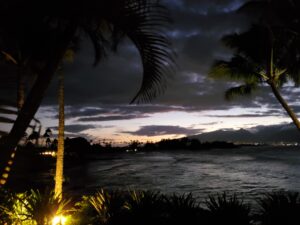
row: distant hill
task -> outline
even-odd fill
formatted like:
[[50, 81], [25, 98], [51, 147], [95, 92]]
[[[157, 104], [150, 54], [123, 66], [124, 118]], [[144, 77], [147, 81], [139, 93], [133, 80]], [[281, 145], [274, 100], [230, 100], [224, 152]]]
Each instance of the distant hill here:
[[253, 128], [250, 130], [243, 129], [235, 130], [231, 129], [223, 130], [218, 130], [197, 135], [190, 137], [195, 138], [202, 142], [209, 141], [209, 142], [214, 141], [242, 142], [250, 143], [259, 142], [267, 143], [290, 142], [300, 142], [300, 132], [295, 128], [293, 124], [279, 124], [281, 125], [264, 126], [260, 126]]

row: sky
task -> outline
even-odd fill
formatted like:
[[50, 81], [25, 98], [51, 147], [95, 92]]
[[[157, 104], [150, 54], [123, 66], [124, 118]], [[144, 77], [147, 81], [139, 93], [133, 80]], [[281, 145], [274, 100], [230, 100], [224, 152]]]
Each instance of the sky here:
[[[256, 91], [251, 97], [241, 97], [229, 102], [224, 99], [224, 91], [238, 83], [221, 80], [214, 80], [207, 75], [214, 60], [219, 59], [227, 59], [232, 55], [231, 51], [222, 45], [220, 38], [226, 34], [246, 30], [250, 23], [250, 19], [234, 11], [245, 1], [241, 0], [162, 0], [169, 10], [173, 21], [167, 32], [177, 56], [178, 71], [169, 78], [167, 88], [164, 93], [148, 104], [128, 105], [141, 85], [142, 74], [141, 62], [137, 51], [133, 45], [125, 38], [116, 53], [110, 53], [97, 67], [93, 67], [93, 50], [91, 44], [84, 40], [82, 46], [73, 63], [64, 65], [65, 77], [65, 92], [66, 136], [83, 136], [95, 142], [104, 141], [110, 141], [121, 144], [130, 140], [151, 141], [157, 141], [163, 138], [177, 138], [222, 129], [238, 129], [242, 128], [255, 130], [254, 127], [291, 123], [290, 119], [272, 95], [268, 86], [264, 86]], [[57, 105], [57, 78], [55, 78], [50, 85], [43, 103], [36, 116], [41, 120], [44, 128], [50, 127], [55, 131], [58, 123], [57, 116], [58, 112]], [[289, 83], [282, 90], [283, 95], [299, 115], [300, 111], [300, 105], [297, 100], [300, 90]]]

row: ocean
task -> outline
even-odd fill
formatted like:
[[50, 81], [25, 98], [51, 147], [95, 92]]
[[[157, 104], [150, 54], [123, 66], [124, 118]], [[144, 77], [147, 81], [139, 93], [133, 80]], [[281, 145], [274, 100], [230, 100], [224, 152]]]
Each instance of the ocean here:
[[70, 191], [88, 193], [102, 188], [110, 190], [130, 190], [134, 189], [159, 191], [167, 194], [178, 193], [176, 194], [190, 193], [201, 199], [205, 199], [209, 195], [225, 192], [230, 193], [236, 193], [246, 199], [254, 199], [260, 197], [262, 193], [274, 191], [300, 191], [300, 147], [243, 147], [232, 149], [216, 149], [204, 151], [185, 151], [134, 152], [113, 154], [103, 154], [96, 159], [83, 164], [66, 169], [66, 189]]

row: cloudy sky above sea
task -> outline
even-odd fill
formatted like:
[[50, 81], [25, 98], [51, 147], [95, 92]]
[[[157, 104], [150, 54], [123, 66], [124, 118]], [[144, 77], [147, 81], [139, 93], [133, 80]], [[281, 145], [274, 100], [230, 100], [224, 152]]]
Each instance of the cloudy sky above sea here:
[[[222, 129], [229, 129], [252, 128], [263, 125], [272, 125], [292, 122], [275, 99], [268, 86], [261, 87], [250, 97], [241, 97], [229, 102], [224, 99], [224, 91], [237, 83], [220, 80], [214, 80], [207, 76], [210, 67], [215, 59], [226, 59], [232, 54], [220, 41], [221, 37], [226, 34], [243, 31], [249, 26], [251, 20], [235, 11], [243, 4], [244, 0], [163, 0], [170, 12], [173, 22], [168, 31], [174, 49], [177, 54], [177, 63], [179, 68], [172, 78], [168, 79], [168, 85], [164, 94], [153, 100], [151, 104], [129, 105], [130, 101], [138, 90], [142, 77], [141, 62], [137, 51], [131, 43], [125, 39], [116, 53], [112, 53], [96, 67], [92, 66], [94, 53], [90, 42], [85, 42], [76, 57], [74, 63], [65, 65], [65, 88], [66, 134], [70, 136], [84, 136], [97, 142], [101, 140], [112, 141], [119, 143], [137, 139], [141, 141], [156, 141], [162, 138], [174, 138]], [[55, 78], [51, 84], [49, 90], [37, 115], [45, 128], [50, 127], [55, 129], [57, 122], [57, 79]], [[300, 105], [297, 100], [300, 91], [291, 84], [285, 86], [281, 91], [291, 105], [300, 114]]]

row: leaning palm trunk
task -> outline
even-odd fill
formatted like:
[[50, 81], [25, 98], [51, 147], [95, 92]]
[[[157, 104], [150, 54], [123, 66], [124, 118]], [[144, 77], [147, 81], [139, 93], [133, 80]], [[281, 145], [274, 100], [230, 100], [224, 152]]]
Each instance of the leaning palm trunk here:
[[63, 73], [61, 70], [59, 73], [59, 89], [58, 93], [59, 109], [59, 117], [58, 138], [58, 142], [56, 164], [55, 185], [55, 196], [61, 198], [62, 196], [63, 176], [64, 153], [64, 78]]
[[19, 111], [21, 111], [19, 110], [23, 107], [25, 100], [25, 91], [24, 78], [22, 72], [22, 66], [20, 65], [18, 65], [18, 72], [17, 89], [17, 107]]
[[283, 98], [277, 88], [274, 82], [269, 82], [270, 88], [271, 86], [272, 91], [276, 98], [285, 110], [292, 120], [294, 124], [300, 132], [300, 123], [296, 115], [289, 105], [287, 103]]
[[[8, 176], [6, 170], [10, 171], [11, 163], [11, 156], [15, 154], [13, 154], [19, 141], [23, 136], [32, 119], [37, 111], [41, 103], [48, 86], [60, 63], [76, 30], [76, 26], [70, 26], [66, 33], [64, 37], [58, 45], [58, 48], [52, 52], [53, 56], [47, 63], [41, 71], [36, 80], [34, 84], [25, 101], [23, 106], [19, 112], [15, 122], [9, 134], [0, 140], [0, 172], [2, 175], [0, 179], [0, 187], [6, 184]], [[9, 167], [9, 170], [6, 168]]]

